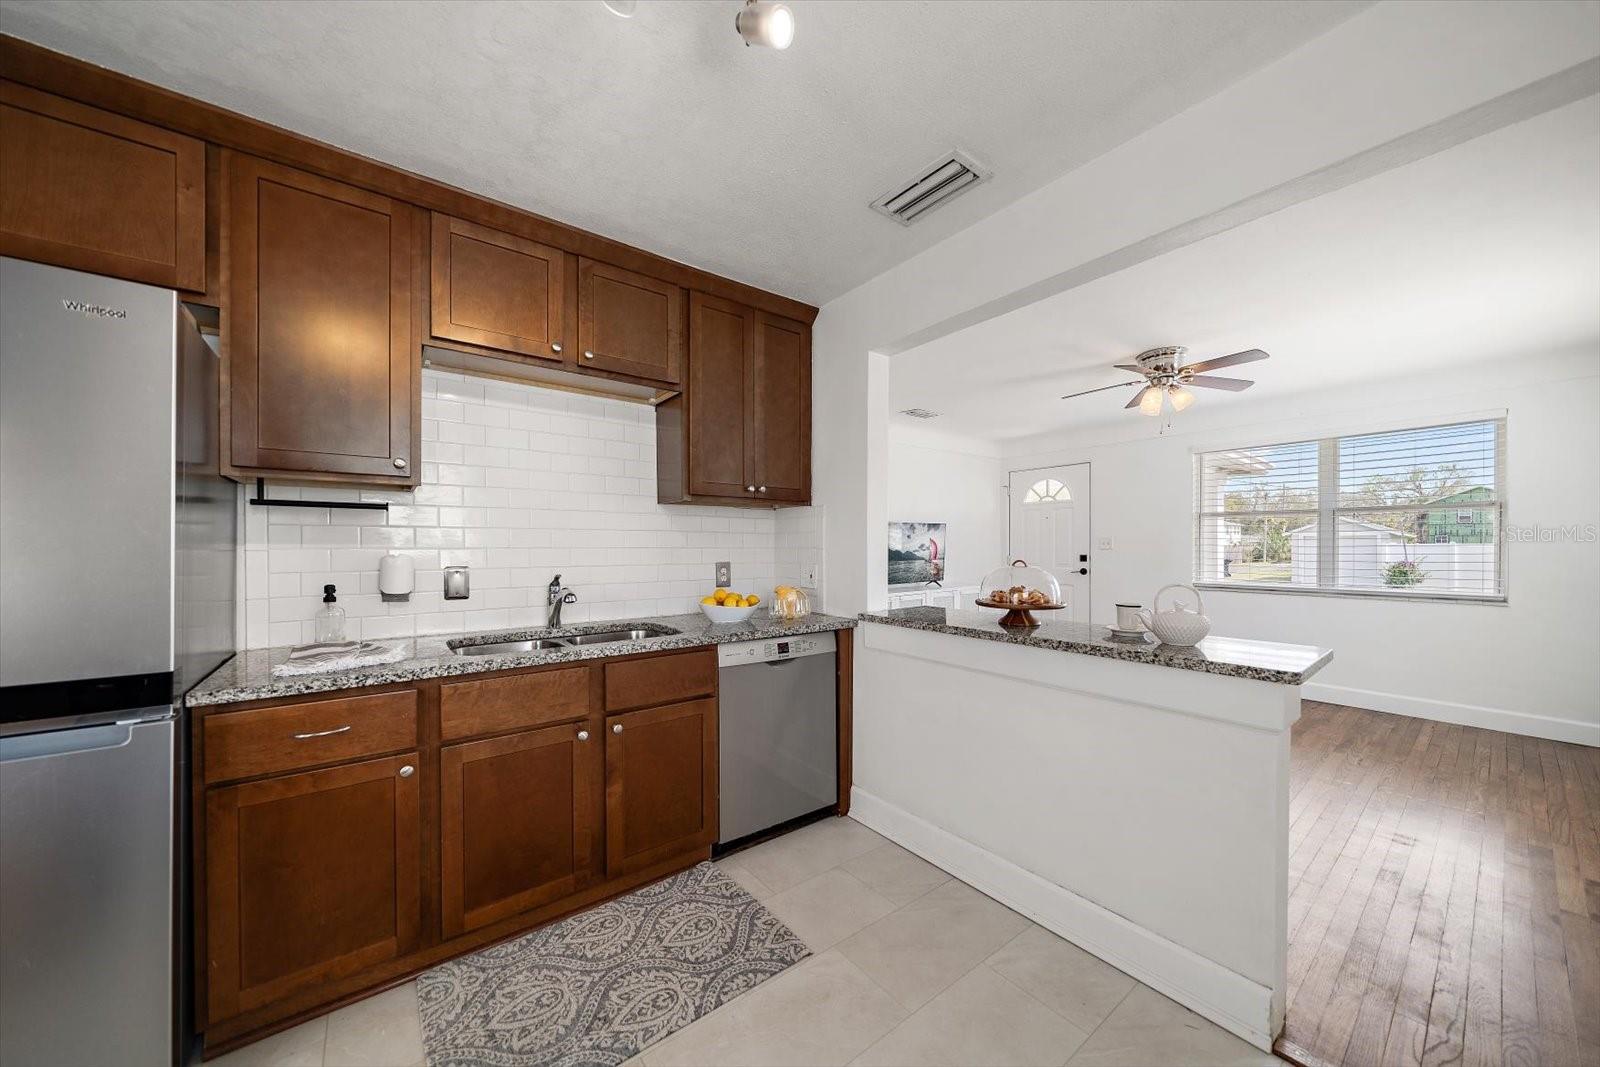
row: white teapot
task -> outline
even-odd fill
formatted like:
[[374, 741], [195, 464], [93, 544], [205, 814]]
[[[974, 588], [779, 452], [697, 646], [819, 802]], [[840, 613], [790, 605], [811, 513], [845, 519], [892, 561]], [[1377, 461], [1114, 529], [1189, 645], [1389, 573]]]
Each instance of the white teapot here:
[[[1191, 586], [1176, 582], [1160, 589], [1152, 602], [1152, 608], [1139, 611], [1139, 617], [1144, 624], [1162, 643], [1177, 646], [1194, 646], [1205, 638], [1209, 631], [1209, 620], [1203, 613], [1203, 602], [1199, 593]], [[1159, 611], [1161, 596], [1169, 590], [1186, 589], [1193, 595], [1196, 602], [1196, 609], [1192, 610], [1178, 603], [1169, 611]]]

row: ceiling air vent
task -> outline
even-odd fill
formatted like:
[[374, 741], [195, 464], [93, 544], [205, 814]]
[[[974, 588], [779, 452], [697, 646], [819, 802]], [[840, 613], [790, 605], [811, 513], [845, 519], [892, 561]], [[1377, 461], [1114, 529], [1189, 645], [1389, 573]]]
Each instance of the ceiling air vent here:
[[991, 172], [962, 151], [954, 150], [936, 160], [922, 171], [920, 175], [898, 185], [870, 204], [872, 209], [905, 225], [910, 225], [938, 206], [947, 202], [967, 189], [990, 177]]
[[926, 409], [920, 408], [910, 408], [899, 411], [899, 414], [919, 419], [931, 419], [939, 417], [940, 413]]

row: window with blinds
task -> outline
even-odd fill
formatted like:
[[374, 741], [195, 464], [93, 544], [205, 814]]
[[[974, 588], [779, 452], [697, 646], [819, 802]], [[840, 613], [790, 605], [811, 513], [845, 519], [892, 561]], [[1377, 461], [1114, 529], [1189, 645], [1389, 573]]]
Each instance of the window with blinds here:
[[1504, 420], [1491, 420], [1201, 453], [1195, 456], [1195, 581], [1241, 589], [1270, 589], [1382, 596], [1500, 599], [1505, 595], [1501, 526], [1504, 503]]

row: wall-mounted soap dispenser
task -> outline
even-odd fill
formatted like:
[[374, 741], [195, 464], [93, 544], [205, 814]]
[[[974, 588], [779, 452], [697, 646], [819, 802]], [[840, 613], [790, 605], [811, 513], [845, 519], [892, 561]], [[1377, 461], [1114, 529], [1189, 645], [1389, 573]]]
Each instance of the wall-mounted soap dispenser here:
[[415, 575], [414, 560], [409, 556], [393, 553], [389, 553], [380, 558], [378, 584], [383, 602], [408, 602], [415, 588]]

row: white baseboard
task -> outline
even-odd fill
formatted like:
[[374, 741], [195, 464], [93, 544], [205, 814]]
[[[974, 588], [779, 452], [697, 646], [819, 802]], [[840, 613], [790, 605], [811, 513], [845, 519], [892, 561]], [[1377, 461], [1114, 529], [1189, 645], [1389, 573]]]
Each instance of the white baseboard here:
[[1600, 747], [1600, 724], [1523, 713], [1504, 709], [1425, 699], [1378, 691], [1308, 682], [1300, 688], [1302, 697], [1308, 699], [1539, 738]]
[[1268, 1052], [1276, 1035], [1270, 989], [926, 821], [856, 786], [851, 792], [851, 817], [933, 864], [1263, 1050]]

